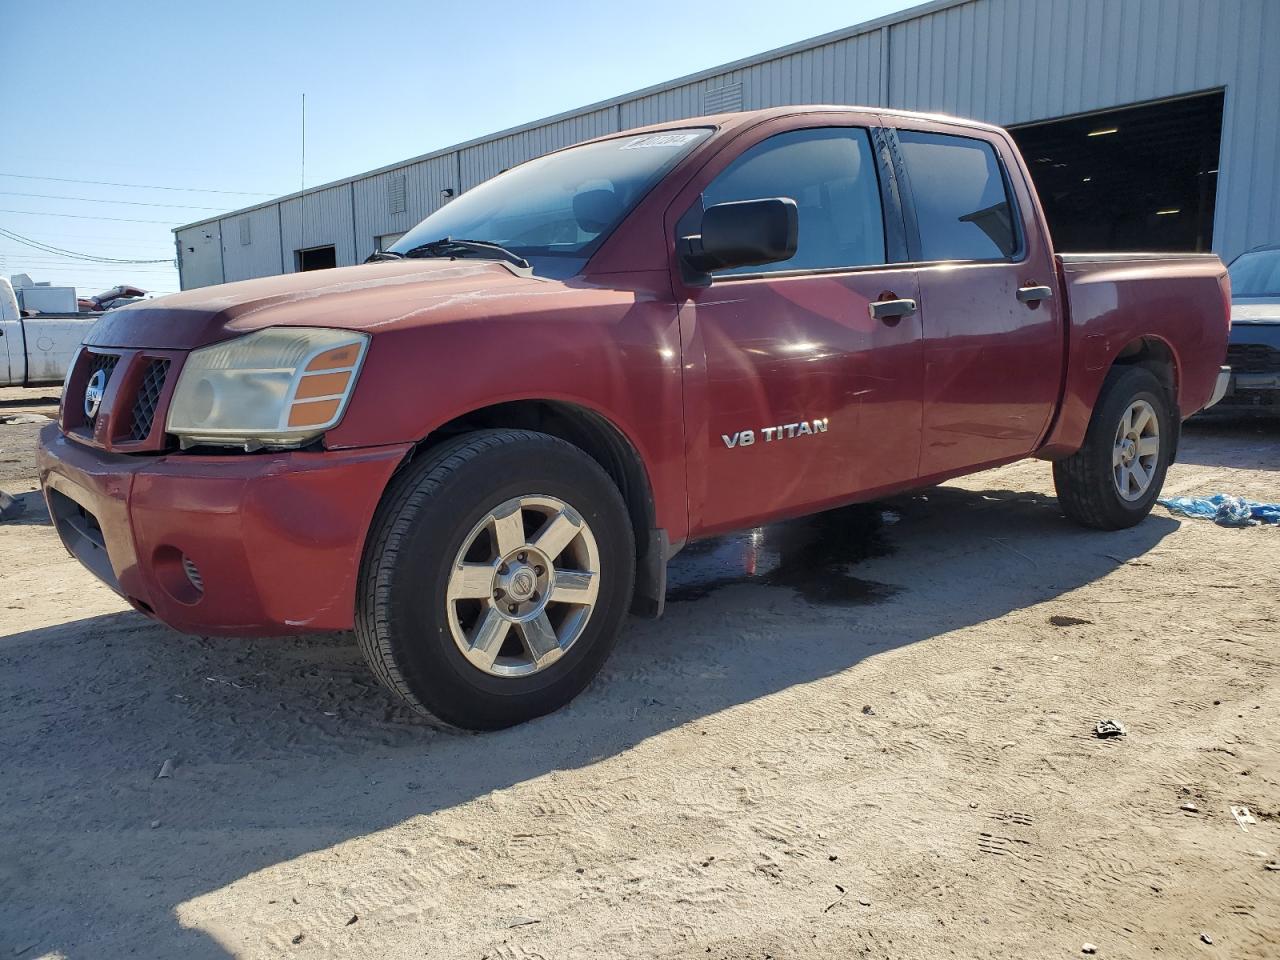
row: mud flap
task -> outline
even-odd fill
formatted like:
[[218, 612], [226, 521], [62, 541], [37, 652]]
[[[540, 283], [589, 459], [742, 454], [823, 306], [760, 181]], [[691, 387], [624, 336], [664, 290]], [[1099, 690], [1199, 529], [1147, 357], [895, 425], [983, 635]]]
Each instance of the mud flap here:
[[647, 540], [639, 544], [640, 548], [637, 560], [635, 585], [631, 609], [633, 615], [653, 619], [661, 617], [665, 607], [667, 560], [669, 549], [669, 537], [664, 529], [649, 530]]

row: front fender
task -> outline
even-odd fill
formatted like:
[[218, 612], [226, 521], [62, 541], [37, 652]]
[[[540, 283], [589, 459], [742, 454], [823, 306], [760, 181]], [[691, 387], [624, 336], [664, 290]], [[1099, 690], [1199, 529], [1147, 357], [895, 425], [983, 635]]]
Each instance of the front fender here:
[[675, 309], [669, 299], [634, 287], [585, 286], [556, 294], [508, 314], [477, 319], [460, 317], [455, 322], [405, 323], [375, 331], [356, 390], [342, 423], [326, 435], [325, 446], [335, 449], [421, 441], [447, 423], [498, 404], [530, 400], [556, 401], [589, 410], [609, 422], [638, 451], [650, 480], [658, 525], [670, 531], [673, 539], [683, 538], [686, 530], [683, 413], [679, 328]]

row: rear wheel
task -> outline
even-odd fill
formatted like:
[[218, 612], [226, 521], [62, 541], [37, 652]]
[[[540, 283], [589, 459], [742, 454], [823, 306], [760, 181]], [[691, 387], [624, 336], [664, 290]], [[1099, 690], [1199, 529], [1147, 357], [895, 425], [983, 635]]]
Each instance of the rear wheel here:
[[1120, 529], [1135, 525], [1148, 515], [1160, 492], [1172, 456], [1176, 425], [1166, 389], [1149, 369], [1139, 366], [1117, 366], [1109, 372], [1092, 415], [1083, 446], [1072, 456], [1054, 463], [1054, 483], [1065, 515], [1079, 523], [1099, 529]]
[[510, 430], [473, 433], [427, 454], [396, 481], [379, 511], [363, 562], [355, 628], [364, 655], [380, 680], [416, 711], [449, 725], [472, 729], [497, 729], [536, 717], [566, 704], [591, 681], [615, 644], [633, 590], [635, 555], [633, 534], [623, 500], [609, 476], [585, 453], [558, 439], [538, 433]]

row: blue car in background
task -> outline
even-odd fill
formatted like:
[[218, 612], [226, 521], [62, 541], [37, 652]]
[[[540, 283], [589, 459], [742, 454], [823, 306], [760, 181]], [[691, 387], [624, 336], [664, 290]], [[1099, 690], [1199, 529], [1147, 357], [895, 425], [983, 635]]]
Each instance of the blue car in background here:
[[1280, 243], [1261, 246], [1238, 256], [1229, 266], [1232, 294], [1232, 323], [1226, 360], [1233, 371], [1226, 394], [1214, 410], [1224, 412], [1261, 412], [1280, 415]]

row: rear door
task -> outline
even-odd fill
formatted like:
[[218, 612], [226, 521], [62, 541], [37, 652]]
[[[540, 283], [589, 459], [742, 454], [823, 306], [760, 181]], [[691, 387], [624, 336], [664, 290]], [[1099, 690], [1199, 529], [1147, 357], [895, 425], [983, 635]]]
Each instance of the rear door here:
[[[799, 207], [799, 242], [796, 256], [785, 262], [718, 272], [709, 287], [677, 287], [684, 354], [691, 529], [707, 534], [846, 502], [859, 492], [913, 481], [918, 468], [922, 366], [920, 320], [909, 312], [873, 320], [868, 305], [885, 300], [917, 300], [915, 269], [903, 264], [905, 250], [900, 213], [893, 197], [873, 130], [840, 113], [823, 125], [800, 126], [796, 118], [762, 125], [729, 144], [692, 183], [674, 206], [674, 236], [697, 232], [703, 208], [717, 203], [772, 197], [791, 197]], [[808, 115], [807, 124], [822, 124], [822, 116]]]
[[909, 248], [919, 271], [924, 363], [921, 477], [963, 472], [975, 466], [1025, 456], [1035, 450], [1055, 410], [1061, 383], [1064, 350], [1057, 275], [1033, 194], [1027, 190], [1010, 143], [998, 135], [936, 123], [901, 121], [897, 121], [895, 162], [903, 198]]

